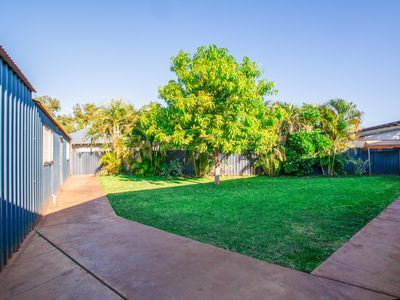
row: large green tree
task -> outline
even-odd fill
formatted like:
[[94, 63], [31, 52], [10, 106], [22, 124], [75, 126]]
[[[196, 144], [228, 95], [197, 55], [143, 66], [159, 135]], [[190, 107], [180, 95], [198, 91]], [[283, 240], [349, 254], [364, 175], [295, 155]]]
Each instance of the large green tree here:
[[213, 158], [216, 183], [220, 172], [220, 153], [242, 153], [254, 147], [255, 142], [261, 148], [270, 146], [270, 137], [271, 133], [264, 119], [266, 112], [264, 97], [275, 92], [273, 82], [260, 78], [263, 70], [246, 56], [240, 63], [227, 50], [213, 45], [199, 47], [193, 55], [180, 51], [177, 56], [171, 59], [171, 70], [177, 75], [177, 80], [172, 80], [159, 90], [159, 97], [165, 101], [167, 105], [165, 114], [168, 120], [163, 141], [182, 149], [187, 149], [197, 154], [209, 153]]

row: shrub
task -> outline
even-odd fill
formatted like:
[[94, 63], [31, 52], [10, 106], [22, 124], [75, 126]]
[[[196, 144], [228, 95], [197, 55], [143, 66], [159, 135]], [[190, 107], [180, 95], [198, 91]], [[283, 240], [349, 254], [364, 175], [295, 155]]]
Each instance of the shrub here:
[[180, 159], [172, 159], [167, 165], [166, 163], [162, 169], [161, 174], [162, 176], [173, 177], [177, 177], [177, 176], [181, 177], [184, 175], [183, 172], [183, 164], [178, 160]]
[[301, 130], [301, 131], [290, 134], [287, 139], [285, 144], [286, 154], [286, 159], [283, 164], [283, 167], [286, 174], [300, 176], [306, 176], [312, 174], [314, 167], [328, 152], [331, 146], [331, 141], [318, 130], [310, 130], [312, 131]]

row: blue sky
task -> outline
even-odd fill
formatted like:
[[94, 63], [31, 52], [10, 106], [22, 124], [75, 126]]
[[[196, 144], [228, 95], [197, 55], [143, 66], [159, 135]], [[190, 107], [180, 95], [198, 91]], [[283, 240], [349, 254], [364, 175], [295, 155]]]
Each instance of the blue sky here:
[[157, 101], [158, 87], [175, 77], [169, 70], [170, 64], [169, 59], [181, 49], [192, 53], [198, 46], [213, 43], [226, 48], [239, 60], [246, 56], [259, 63], [265, 70], [264, 77], [274, 81], [279, 92], [273, 99], [299, 104], [303, 102], [322, 103], [331, 98], [340, 97], [356, 103], [364, 113], [363, 125], [367, 126], [400, 119], [400, 1], [393, 0], [371, 1], [184, 1], [63, 1], [14, 1], [1, 2], [0, 33], [0, 43], [6, 48], [37, 90], [39, 95], [47, 94], [60, 99], [65, 110], [70, 111], [73, 104], [87, 102], [101, 103], [114, 98], [122, 98], [138, 107], [151, 101]]

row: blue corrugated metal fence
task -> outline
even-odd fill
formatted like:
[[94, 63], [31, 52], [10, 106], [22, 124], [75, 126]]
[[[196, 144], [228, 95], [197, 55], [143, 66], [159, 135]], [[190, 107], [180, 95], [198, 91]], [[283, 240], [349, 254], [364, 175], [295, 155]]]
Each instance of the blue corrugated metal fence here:
[[[360, 159], [364, 161], [370, 160], [371, 175], [400, 175], [400, 149], [370, 149], [370, 152], [368, 156], [368, 149], [349, 149], [347, 153], [354, 159]], [[346, 170], [350, 175], [354, 171], [354, 167], [350, 164]], [[369, 171], [367, 168], [367, 174]]]

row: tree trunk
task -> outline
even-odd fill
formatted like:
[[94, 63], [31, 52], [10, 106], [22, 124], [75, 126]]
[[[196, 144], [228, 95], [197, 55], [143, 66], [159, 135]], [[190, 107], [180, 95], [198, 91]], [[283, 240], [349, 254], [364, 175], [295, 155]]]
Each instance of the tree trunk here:
[[221, 164], [219, 158], [219, 150], [218, 148], [214, 148], [213, 155], [214, 153], [214, 169], [215, 181], [215, 185], [217, 185], [217, 187], [220, 183], [220, 166]]
[[335, 154], [334, 152], [332, 159], [331, 170], [331, 174], [329, 175], [333, 176], [334, 174], [335, 160]]

